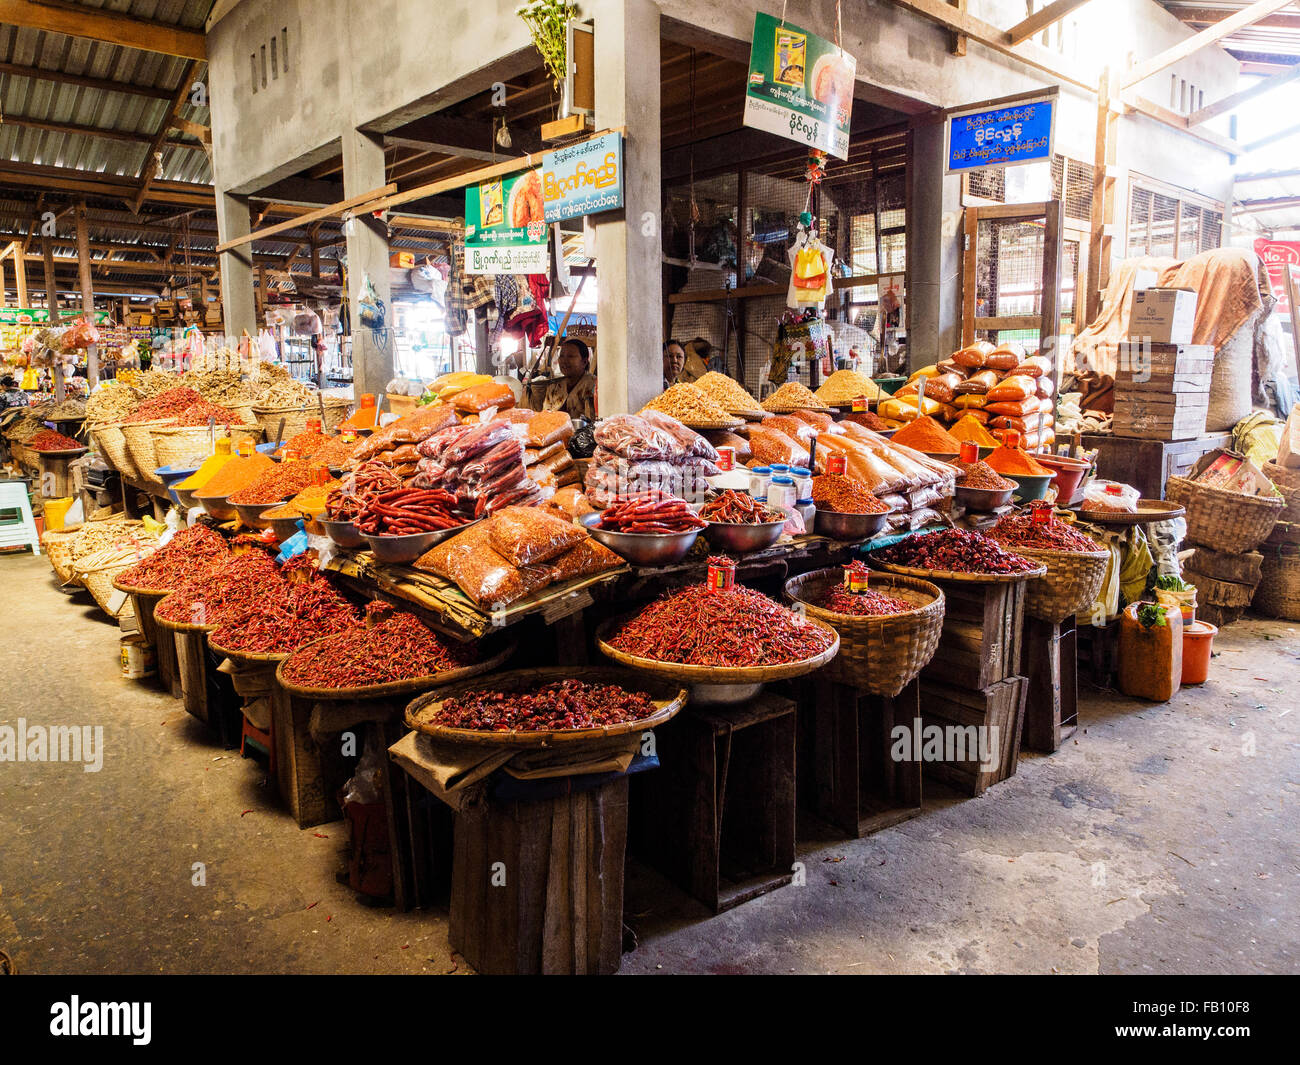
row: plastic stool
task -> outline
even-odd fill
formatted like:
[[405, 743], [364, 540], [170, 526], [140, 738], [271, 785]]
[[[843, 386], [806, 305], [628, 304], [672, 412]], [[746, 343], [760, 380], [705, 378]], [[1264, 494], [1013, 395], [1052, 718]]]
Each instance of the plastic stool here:
[[[0, 481], [0, 548], [30, 545], [35, 555], [40, 555], [39, 538], [25, 481]], [[5, 511], [17, 511], [17, 518], [2, 516]]]
[[277, 760], [272, 735], [270, 730], [263, 731], [254, 726], [247, 718], [243, 716], [240, 745], [241, 758], [249, 758], [248, 747], [268, 756], [268, 773], [274, 774], [277, 767]]

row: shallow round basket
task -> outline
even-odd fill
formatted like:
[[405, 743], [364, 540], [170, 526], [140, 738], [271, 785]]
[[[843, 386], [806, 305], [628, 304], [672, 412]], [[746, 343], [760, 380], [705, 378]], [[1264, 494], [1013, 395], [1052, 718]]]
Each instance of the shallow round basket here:
[[229, 493], [227, 495], [217, 496], [205, 496], [197, 493], [194, 497], [197, 501], [210, 516], [221, 521], [229, 521], [238, 518], [238, 512], [235, 506], [227, 502]]
[[920, 452], [929, 458], [935, 461], [950, 463], [959, 457], [959, 453], [939, 452]]
[[[286, 691], [293, 695], [306, 698], [334, 701], [375, 699], [424, 692], [437, 687], [490, 672], [502, 665], [513, 655], [517, 645], [510, 640], [491, 656], [471, 665], [437, 674], [372, 685], [347, 688], [316, 688], [299, 686], [284, 677], [284, 668], [291, 655], [282, 660], [276, 670], [276, 682]], [[296, 654], [322, 641], [313, 641], [297, 649]]]
[[763, 411], [768, 414], [790, 414], [797, 410], [807, 410], [815, 412], [830, 414], [838, 413], [836, 408], [828, 405], [795, 406], [770, 407], [763, 405]]
[[1025, 591], [1025, 611], [1027, 615], [1057, 625], [1066, 618], [1087, 610], [1096, 602], [1111, 556], [1108, 550], [1092, 552], [1071, 552], [1006, 546], [1006, 550], [1043, 563], [1047, 570], [1046, 574], [1028, 581]]
[[708, 542], [718, 549], [742, 554], [766, 549], [774, 545], [780, 537], [785, 524], [785, 519], [779, 521], [750, 524], [708, 522], [702, 532]]
[[224, 622], [208, 623], [177, 622], [160, 615], [160, 611], [164, 608], [167, 596], [155, 607], [154, 616], [157, 625], [164, 629], [177, 633], [187, 634], [208, 633], [216, 630]]
[[1014, 490], [1014, 499], [1020, 502], [1028, 502], [1043, 499], [1053, 479], [1054, 474], [1037, 475], [999, 474], [1009, 480], [1016, 482], [1018, 487]]
[[843, 582], [843, 569], [833, 568], [809, 572], [786, 581], [784, 594], [809, 615], [835, 628], [840, 636], [840, 653], [824, 667], [828, 679], [886, 697], [896, 696], [933, 659], [941, 635], [945, 610], [945, 595], [935, 584], [921, 579], [891, 574], [872, 574], [869, 588], [914, 604], [913, 609], [898, 614], [875, 617], [844, 614], [816, 605], [824, 594]]
[[1252, 550], [1268, 537], [1285, 506], [1284, 498], [1251, 496], [1208, 486], [1179, 477], [1169, 477], [1166, 492], [1168, 501], [1186, 507], [1187, 538], [1191, 543], [1224, 552], [1237, 553]]
[[714, 430], [729, 431], [740, 427], [746, 422], [742, 416], [738, 415], [727, 420], [711, 421], [682, 421], [682, 424], [695, 431], [710, 431]]
[[323, 417], [321, 406], [317, 401], [303, 407], [272, 407], [252, 406], [252, 413], [269, 440], [274, 440], [281, 418], [285, 421], [283, 439], [288, 439], [305, 431], [309, 419], [322, 417], [322, 428], [327, 434], [336, 429], [347, 417], [353, 401], [339, 397], [324, 397], [323, 402]]
[[350, 549], [361, 548], [365, 542], [357, 526], [352, 521], [330, 520], [322, 518], [319, 522], [324, 529], [326, 534], [337, 546]]
[[266, 511], [285, 504], [287, 499], [270, 503], [257, 503], [253, 504], [241, 503], [234, 504], [235, 509], [242, 523], [251, 528], [265, 529], [270, 527], [270, 522], [263, 520], [262, 514]]
[[670, 565], [681, 561], [690, 551], [700, 531], [695, 529], [680, 533], [624, 533], [598, 528], [596, 524], [601, 518], [600, 511], [581, 516], [581, 521], [593, 538], [634, 565], [650, 567]]
[[413, 562], [434, 546], [468, 528], [477, 522], [471, 522], [452, 528], [422, 533], [403, 535], [378, 535], [362, 533], [362, 538], [369, 546], [377, 561], [392, 564], [401, 564]]
[[163, 482], [153, 471], [165, 463], [158, 462], [152, 431], [159, 426], [170, 424], [170, 419], [158, 419], [144, 422], [122, 424], [121, 431], [138, 479], [161, 486]]
[[722, 667], [691, 665], [647, 659], [620, 651], [608, 644], [608, 638], [616, 634], [631, 619], [632, 614], [607, 620], [598, 627], [596, 633], [598, 647], [606, 656], [623, 665], [691, 685], [749, 687], [767, 682], [801, 676], [821, 667], [834, 658], [839, 648], [839, 635], [833, 627], [816, 618], [804, 617], [806, 623], [829, 631], [835, 637], [827, 649], [819, 654], [797, 662], [766, 666]]
[[889, 512], [873, 514], [850, 514], [827, 510], [816, 509], [814, 529], [816, 533], [841, 541], [853, 541], [867, 539], [875, 535], [883, 528], [889, 517]]
[[83, 446], [77, 448], [54, 450], [40, 450], [32, 449], [38, 460], [43, 457], [65, 459], [69, 459], [83, 455], [90, 449]]
[[1046, 572], [1046, 566], [1042, 565], [1033, 570], [1017, 573], [1006, 574], [988, 573], [972, 573], [909, 567], [886, 562], [873, 558], [870, 552], [864, 557], [871, 566], [885, 572], [920, 578], [924, 580], [949, 581], [960, 583], [1011, 583], [1043, 576]]
[[[208, 646], [215, 654], [229, 659], [237, 665], [248, 668], [269, 667], [276, 665], [289, 657], [290, 652], [269, 653], [244, 651], [231, 649], [224, 646], [210, 636], [208, 642]], [[213, 631], [214, 636], [219, 629]]]
[[955, 501], [970, 511], [979, 512], [989, 512], [1008, 504], [1015, 489], [990, 489], [968, 488], [959, 484], [955, 486], [954, 495]]
[[[411, 702], [404, 711], [407, 727], [439, 739], [473, 745], [541, 747], [595, 740], [645, 731], [667, 722], [686, 704], [688, 692], [679, 685], [617, 667], [554, 667], [506, 672], [481, 680], [472, 680], [439, 687]], [[651, 697], [657, 708], [655, 713], [642, 719], [594, 729], [485, 731], [449, 727], [437, 723], [445, 702], [454, 697], [483, 690], [532, 693], [543, 685], [575, 678], [592, 684], [615, 684], [631, 692], [643, 691]]]
[[65, 583], [73, 577], [72, 565], [73, 561], [72, 541], [77, 532], [46, 531], [41, 538], [41, 544], [52, 567], [61, 582]]

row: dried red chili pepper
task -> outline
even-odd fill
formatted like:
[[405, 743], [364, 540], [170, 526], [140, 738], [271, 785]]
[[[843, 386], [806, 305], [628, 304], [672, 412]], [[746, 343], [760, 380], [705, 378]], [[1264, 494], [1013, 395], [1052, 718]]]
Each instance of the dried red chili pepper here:
[[573, 678], [545, 685], [531, 692], [482, 690], [445, 700], [437, 722], [448, 727], [486, 731], [531, 731], [592, 729], [643, 719], [654, 714], [658, 708], [648, 693], [632, 692], [613, 684], [590, 684]]

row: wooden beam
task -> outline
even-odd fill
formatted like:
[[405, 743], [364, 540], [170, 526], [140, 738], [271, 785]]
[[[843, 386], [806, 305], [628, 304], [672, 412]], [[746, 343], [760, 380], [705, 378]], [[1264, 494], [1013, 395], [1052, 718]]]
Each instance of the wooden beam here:
[[[949, 32], [949, 54], [958, 57], [964, 57], [967, 53], [967, 39], [964, 34], [956, 32]], [[960, 12], [965, 13], [968, 0], [948, 0], [950, 6], [957, 8]]]
[[93, 312], [93, 288], [90, 257], [90, 245], [88, 232], [86, 210], [84, 201], [78, 201], [75, 210], [75, 217], [77, 252], [83, 305], [83, 310], [89, 314]]
[[1076, 295], [1076, 305], [1082, 304], [1085, 311], [1083, 324], [1092, 322], [1099, 315], [1102, 294], [1109, 280], [1113, 238], [1107, 232], [1113, 220], [1115, 179], [1112, 169], [1117, 159], [1117, 113], [1111, 102], [1118, 87], [1118, 78], [1109, 66], [1103, 69], [1098, 88], [1098, 106], [1094, 145], [1093, 192], [1091, 204], [1087, 283], [1086, 292]]
[[1033, 13], [1006, 32], [1008, 43], [1014, 46], [1028, 40], [1043, 30], [1059, 21], [1078, 8], [1089, 2], [1089, 0], [1055, 0], [1038, 11]]
[[1286, 196], [1249, 200], [1240, 200], [1234, 209], [1234, 213], [1257, 213], [1300, 206], [1300, 196]]
[[[62, 134], [77, 134], [126, 143], [149, 143], [152, 139], [149, 134], [128, 130], [121, 130], [70, 123], [51, 122], [7, 113], [3, 117], [3, 125], [32, 129]], [[181, 140], [167, 142], [172, 146], [194, 150], [204, 150], [203, 145]]]
[[171, 123], [172, 128], [188, 134], [198, 139], [202, 145], [211, 145], [211, 127], [177, 116]]
[[1248, 147], [1232, 139], [1209, 130], [1190, 128], [1187, 117], [1130, 92], [1123, 95], [1120, 104], [1120, 108], [1134, 111], [1186, 134], [1231, 156], [1244, 154]]
[[28, 293], [25, 261], [21, 253], [21, 245], [15, 242], [11, 247], [11, 255], [15, 264], [15, 272], [18, 307], [28, 307]]
[[1253, 172], [1234, 175], [1234, 183], [1239, 184], [1251, 182], [1282, 179], [1296, 177], [1300, 177], [1300, 169], [1278, 169], [1280, 170]]
[[154, 154], [161, 150], [168, 133], [178, 118], [182, 106], [190, 94], [199, 65], [197, 60], [188, 64], [160, 125], [147, 150], [139, 179], [139, 189], [133, 201], [133, 211], [138, 212], [160, 168]]
[[172, 55], [194, 60], [206, 60], [205, 38], [203, 33], [164, 23], [137, 18], [79, 5], [57, 6], [48, 2], [37, 3], [32, 0], [0, 0], [0, 23], [106, 43], [144, 51]]
[[[207, 265], [201, 266], [191, 263], [188, 269], [181, 264], [129, 261], [102, 258], [89, 260], [89, 268], [93, 270], [98, 269], [107, 273], [160, 275], [212, 273], [216, 271], [216, 267]], [[80, 269], [82, 260], [76, 256], [53, 256], [54, 238], [44, 238], [44, 244], [49, 248], [53, 263], [56, 267], [66, 267], [76, 271]], [[44, 250], [40, 254], [33, 252], [26, 253], [25, 258], [30, 261], [38, 261], [45, 258]], [[280, 262], [280, 258], [276, 256], [275, 261]]]
[[891, 0], [894, 4], [930, 21], [960, 33], [996, 51], [1036, 69], [1052, 75], [1057, 80], [1068, 82], [1091, 92], [1095, 90], [1095, 83], [1067, 62], [1064, 56], [1028, 41], [1016, 46], [1011, 46], [1006, 32], [991, 24], [952, 7], [944, 0]]
[[[135, 197], [137, 188], [133, 178], [62, 167], [0, 160], [0, 185], [14, 185], [49, 190], [88, 194], [110, 199], [126, 199]], [[165, 181], [153, 183], [146, 201], [216, 210], [212, 186], [183, 182]]]
[[1248, 88], [1235, 92], [1219, 100], [1194, 111], [1187, 116], [1189, 128], [1199, 125], [1229, 111], [1250, 100], [1300, 78], [1300, 64], [1273, 75]]
[[339, 216], [346, 211], [378, 199], [396, 192], [396, 185], [390, 184], [313, 211], [308, 211], [295, 218], [260, 229], [253, 232], [218, 245], [216, 251], [222, 253], [256, 240], [262, 240], [286, 230], [301, 227], [311, 222]]
[[[1206, 25], [1213, 25], [1232, 14], [1232, 9], [1225, 7], [1210, 7], [1179, 3], [1163, 4], [1170, 13], [1184, 23]], [[1251, 24], [1258, 27], [1291, 28], [1300, 28], [1300, 12], [1283, 12], [1262, 17]]]
[[0, 62], [0, 74], [49, 81], [116, 93], [166, 100], [171, 98], [172, 91], [165, 88], [141, 85], [120, 81], [73, 74], [64, 71], [4, 62]]
[[1290, 4], [1293, 0], [1255, 0], [1255, 2], [1131, 68], [1122, 78], [1121, 89], [1133, 86], [1173, 64], [1187, 58], [1203, 48], [1218, 41]]

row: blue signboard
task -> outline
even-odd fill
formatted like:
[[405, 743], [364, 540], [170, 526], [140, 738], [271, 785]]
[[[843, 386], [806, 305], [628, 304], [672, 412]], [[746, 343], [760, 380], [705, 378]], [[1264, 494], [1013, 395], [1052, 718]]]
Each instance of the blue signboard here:
[[1056, 101], [1053, 96], [1042, 99], [1022, 100], [991, 108], [953, 112], [947, 117], [947, 173], [958, 173], [974, 169], [1000, 167], [1049, 160], [1053, 150]]
[[545, 222], [550, 223], [621, 208], [623, 203], [622, 135], [614, 131], [568, 147], [544, 152], [541, 175]]

